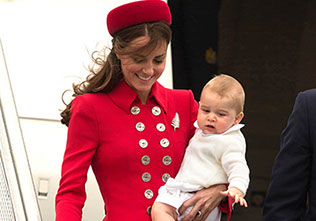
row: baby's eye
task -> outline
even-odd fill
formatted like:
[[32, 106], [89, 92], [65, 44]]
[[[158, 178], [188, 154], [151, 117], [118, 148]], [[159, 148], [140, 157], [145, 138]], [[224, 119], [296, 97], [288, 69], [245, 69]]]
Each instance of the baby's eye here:
[[207, 109], [202, 109], [203, 112], [207, 113], [211, 112]]
[[219, 116], [226, 116], [226, 114], [224, 113], [218, 113]]

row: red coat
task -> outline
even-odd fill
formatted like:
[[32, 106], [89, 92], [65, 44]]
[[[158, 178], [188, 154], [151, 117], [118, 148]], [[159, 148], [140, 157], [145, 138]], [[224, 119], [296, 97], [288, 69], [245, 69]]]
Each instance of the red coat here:
[[[99, 186], [105, 205], [106, 216], [104, 220], [115, 221], [130, 220], [141, 221], [151, 220], [148, 211], [156, 198], [159, 187], [163, 185], [168, 176], [175, 177], [179, 169], [187, 145], [195, 130], [193, 124], [196, 119], [198, 106], [191, 91], [166, 89], [158, 83], [154, 84], [146, 106], [142, 104], [137, 94], [123, 80], [113, 91], [107, 94], [102, 93], [81, 95], [76, 97], [73, 102], [71, 119], [69, 124], [67, 145], [62, 166], [62, 175], [58, 192], [56, 198], [56, 221], [77, 221], [81, 220], [83, 206], [86, 199], [85, 186], [88, 168], [91, 165]], [[179, 129], [171, 125], [177, 113], [179, 117]]]

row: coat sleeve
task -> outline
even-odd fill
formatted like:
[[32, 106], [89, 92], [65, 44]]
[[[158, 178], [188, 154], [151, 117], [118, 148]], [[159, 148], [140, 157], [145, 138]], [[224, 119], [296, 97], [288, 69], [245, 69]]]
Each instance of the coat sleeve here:
[[286, 127], [282, 133], [281, 140], [280, 151], [275, 160], [275, 161], [269, 188], [264, 204], [263, 219], [265, 221], [288, 220], [299, 220], [304, 214], [306, 203], [307, 191], [309, 183], [309, 179], [311, 170], [311, 148], [309, 134], [310, 134], [309, 115], [314, 113], [308, 113], [308, 104], [306, 94], [303, 92], [298, 95], [291, 115], [290, 116]]
[[71, 117], [68, 129], [67, 143], [62, 166], [62, 172], [58, 192], [56, 196], [55, 211], [56, 209], [56, 221], [79, 221], [82, 217], [82, 210], [86, 198], [85, 185], [87, 178], [87, 173], [93, 156], [98, 145], [98, 127], [96, 117], [92, 107], [84, 100], [82, 96], [77, 96], [73, 102], [71, 110]]

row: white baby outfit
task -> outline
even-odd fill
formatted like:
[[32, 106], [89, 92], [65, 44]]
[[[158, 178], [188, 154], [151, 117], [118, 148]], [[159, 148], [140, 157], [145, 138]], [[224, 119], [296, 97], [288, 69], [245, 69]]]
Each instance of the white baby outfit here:
[[[199, 129], [196, 122], [194, 123], [197, 128], [194, 136], [192, 137], [186, 150], [184, 158], [177, 176], [168, 180], [166, 184], [159, 189], [159, 194], [155, 202], [160, 202], [165, 203], [174, 207], [178, 210], [183, 203], [195, 194], [191, 192], [195, 192], [203, 188], [207, 188], [216, 184], [224, 184], [229, 183], [229, 187], [237, 187], [245, 196], [249, 183], [249, 169], [245, 158], [246, 146], [245, 138], [244, 137], [240, 130], [244, 125], [239, 124], [232, 127], [222, 134], [204, 134], [201, 129]], [[221, 218], [221, 213], [219, 208], [215, 208], [206, 221], [219, 221]], [[182, 216], [183, 217], [189, 213], [192, 208]], [[177, 220], [181, 220], [180, 216]]]

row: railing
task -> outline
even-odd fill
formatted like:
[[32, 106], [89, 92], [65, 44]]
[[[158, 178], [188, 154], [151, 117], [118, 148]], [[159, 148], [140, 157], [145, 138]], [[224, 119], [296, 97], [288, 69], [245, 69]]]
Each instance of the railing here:
[[0, 168], [0, 220], [3, 221], [42, 221], [35, 190], [29, 163], [26, 151], [18, 117], [16, 107], [5, 60], [4, 51], [0, 39]]

